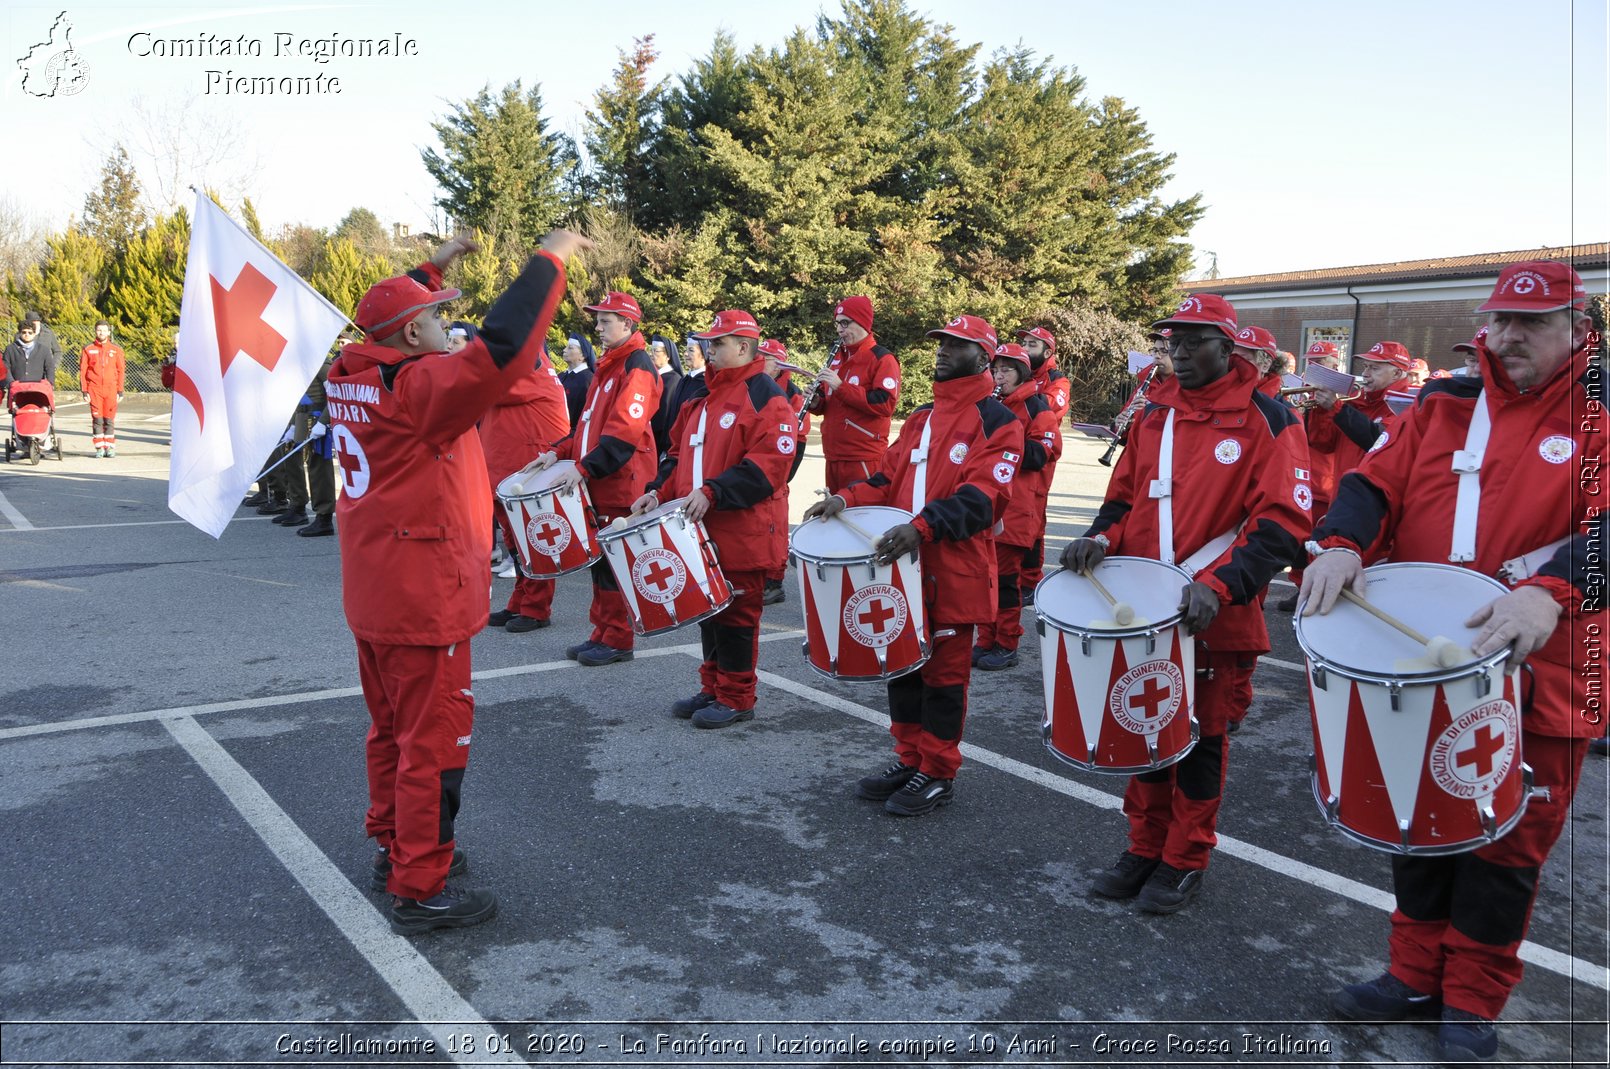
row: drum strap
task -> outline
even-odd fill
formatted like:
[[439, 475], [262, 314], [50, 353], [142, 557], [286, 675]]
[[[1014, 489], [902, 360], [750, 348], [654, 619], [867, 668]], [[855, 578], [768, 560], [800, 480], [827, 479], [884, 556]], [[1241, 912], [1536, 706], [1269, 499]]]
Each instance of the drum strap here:
[[704, 484], [703, 453], [703, 448], [706, 438], [706, 423], [708, 411], [708, 402], [701, 410], [697, 427], [689, 442], [693, 449], [692, 460], [692, 490], [696, 492], [700, 490]]
[[926, 503], [926, 484], [933, 415], [931, 409], [925, 421], [918, 447], [911, 453], [911, 460], [914, 470], [914, 477], [912, 495], [912, 515], [920, 514]]
[[578, 462], [585, 457], [588, 451], [588, 434], [595, 406], [603, 395], [603, 390], [595, 391], [591, 402], [581, 414], [581, 433], [579, 441], [579, 447], [576, 455]]
[[1539, 568], [1548, 562], [1562, 546], [1571, 541], [1570, 536], [1566, 536], [1531, 551], [1505, 561], [1496, 574], [1497, 578], [1512, 586], [1536, 574]]
[[1172, 521], [1172, 456], [1174, 441], [1175, 411], [1170, 407], [1166, 418], [1159, 448], [1158, 463], [1158, 477], [1151, 482], [1150, 497], [1158, 501], [1159, 549], [1159, 560], [1170, 565], [1175, 564], [1175, 551]]
[[1484, 389], [1477, 397], [1463, 449], [1453, 452], [1452, 468], [1458, 479], [1451, 545], [1448, 560], [1455, 563], [1474, 561], [1476, 554], [1476, 539], [1480, 500], [1480, 472], [1490, 433], [1490, 417]]
[[1202, 569], [1215, 560], [1236, 541], [1245, 525], [1244, 521], [1230, 530], [1222, 533], [1205, 544], [1177, 565], [1192, 578]]

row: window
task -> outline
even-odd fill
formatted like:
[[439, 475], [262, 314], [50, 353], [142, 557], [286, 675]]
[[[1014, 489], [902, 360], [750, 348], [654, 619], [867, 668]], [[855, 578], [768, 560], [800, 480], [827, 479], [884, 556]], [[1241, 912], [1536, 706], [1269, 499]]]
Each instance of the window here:
[[1352, 322], [1349, 318], [1341, 320], [1311, 320], [1302, 322], [1302, 340], [1299, 352], [1302, 357], [1301, 366], [1296, 370], [1299, 374], [1307, 366], [1306, 353], [1310, 346], [1316, 342], [1329, 342], [1336, 345], [1341, 354], [1343, 368], [1350, 367]]

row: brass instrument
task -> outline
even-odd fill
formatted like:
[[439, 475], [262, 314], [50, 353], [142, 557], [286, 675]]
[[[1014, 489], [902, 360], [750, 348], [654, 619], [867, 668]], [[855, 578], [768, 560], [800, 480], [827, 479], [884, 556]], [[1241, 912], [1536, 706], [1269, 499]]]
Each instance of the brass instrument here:
[[1103, 455], [1098, 458], [1098, 463], [1104, 466], [1111, 466], [1113, 458], [1119, 447], [1125, 444], [1127, 430], [1134, 417], [1144, 406], [1148, 389], [1157, 376], [1157, 365], [1154, 364], [1147, 372], [1145, 379], [1138, 387], [1134, 395], [1114, 420], [1111, 427], [1115, 437]]
[[[1313, 395], [1319, 387], [1304, 385], [1306, 386], [1283, 388], [1278, 391], [1278, 396], [1283, 400], [1300, 395], [1309, 395], [1302, 400], [1291, 400], [1287, 402], [1298, 408], [1311, 408], [1315, 406], [1316, 402]], [[1353, 392], [1344, 396], [1338, 396], [1337, 403], [1355, 400], [1362, 396], [1362, 387], [1356, 387]]]

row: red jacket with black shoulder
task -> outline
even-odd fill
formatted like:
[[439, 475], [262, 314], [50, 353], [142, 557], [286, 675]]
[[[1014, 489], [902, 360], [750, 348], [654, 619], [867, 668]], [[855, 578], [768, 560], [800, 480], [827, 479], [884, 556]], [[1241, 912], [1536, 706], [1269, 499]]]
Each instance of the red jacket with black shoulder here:
[[578, 421], [570, 436], [555, 445], [558, 458], [576, 460], [587, 476], [590, 500], [601, 512], [623, 515], [640, 496], [656, 470], [658, 456], [651, 423], [660, 406], [661, 382], [649, 356], [641, 333], [634, 332], [626, 341], [600, 355]]
[[878, 344], [874, 336], [868, 334], [860, 343], [835, 353], [827, 366], [836, 371], [843, 383], [837, 388], [818, 396], [811, 410], [821, 414], [821, 435], [824, 454], [829, 461], [858, 460], [876, 462], [882, 458], [887, 447], [889, 431], [898, 400], [901, 372], [899, 364], [892, 352]]
[[1042, 537], [1045, 531], [1047, 502], [1056, 464], [1062, 454], [1063, 442], [1057, 415], [1037, 383], [1031, 380], [1001, 400], [1024, 428], [1023, 458], [1013, 482], [1011, 500], [1003, 520], [1003, 528], [996, 536], [996, 540], [1014, 546], [1031, 547]]

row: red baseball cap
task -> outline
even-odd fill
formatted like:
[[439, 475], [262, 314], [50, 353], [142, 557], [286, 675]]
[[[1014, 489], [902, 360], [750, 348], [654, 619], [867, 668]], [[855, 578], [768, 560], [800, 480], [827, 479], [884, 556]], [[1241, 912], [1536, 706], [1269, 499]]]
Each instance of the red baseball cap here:
[[954, 318], [943, 327], [926, 332], [926, 336], [932, 338], [948, 336], [982, 345], [993, 356], [999, 344], [997, 335], [993, 327], [981, 317], [963, 315]]
[[1200, 294], [1187, 297], [1173, 315], [1153, 323], [1153, 328], [1193, 325], [1206, 325], [1216, 327], [1234, 342], [1237, 331], [1237, 319], [1235, 311], [1228, 301], [1221, 296], [1212, 294]]
[[1414, 370], [1414, 359], [1404, 346], [1394, 341], [1377, 342], [1365, 353], [1359, 355], [1357, 359], [1362, 361], [1387, 363], [1405, 372]]
[[788, 354], [783, 343], [773, 338], [767, 338], [760, 342], [759, 349], [760, 354], [774, 357], [780, 360], [786, 360]]
[[1316, 341], [1305, 351], [1308, 359], [1332, 357], [1341, 358], [1340, 348], [1333, 343], [1324, 341]]
[[1167, 328], [1159, 330], [1152, 330], [1148, 332], [1148, 339], [1155, 342], [1160, 340], [1165, 341], [1171, 337], [1171, 330]]
[[1488, 332], [1488, 327], [1484, 325], [1478, 329], [1471, 342], [1457, 343], [1451, 347], [1452, 351], [1459, 352], [1469, 352], [1473, 353], [1478, 351], [1478, 344], [1484, 339]]
[[870, 297], [857, 295], [843, 298], [834, 308], [833, 317], [843, 316], [850, 319], [869, 332], [873, 329], [874, 311]]
[[1570, 308], [1585, 310], [1587, 295], [1581, 278], [1571, 267], [1555, 260], [1523, 261], [1502, 270], [1488, 300], [1477, 308], [1478, 312], [1515, 312], [1539, 314]]
[[642, 318], [642, 311], [637, 300], [630, 295], [620, 291], [610, 291], [599, 304], [584, 306], [584, 310], [596, 313], [601, 312], [609, 312], [617, 314], [636, 322], [640, 322]]
[[433, 291], [411, 277], [398, 276], [386, 279], [371, 286], [359, 303], [354, 315], [354, 322], [371, 338], [378, 340], [394, 335], [423, 310], [458, 298], [462, 292], [456, 289]]
[[1429, 375], [1430, 370], [1429, 365], [1423, 358], [1412, 358], [1412, 371], [1423, 375]]
[[1054, 351], [1056, 347], [1056, 341], [1054, 335], [1042, 326], [1029, 329], [1020, 329], [1015, 332], [1015, 337], [1023, 339], [1032, 337], [1045, 343], [1049, 351]]
[[[1032, 371], [1032, 365], [1027, 353], [1022, 346], [1016, 344], [1009, 343], [998, 346], [991, 359], [1007, 359], [1021, 363], [1025, 371]], [[1023, 336], [1021, 331], [1019, 336]]]
[[1248, 325], [1235, 333], [1235, 347], [1262, 351], [1272, 356], [1278, 353], [1278, 344], [1272, 333], [1261, 327], [1253, 325]]
[[705, 333], [693, 333], [692, 337], [699, 340], [711, 340], [730, 335], [758, 339], [762, 336], [755, 319], [746, 311], [733, 309], [718, 312], [712, 325]]

